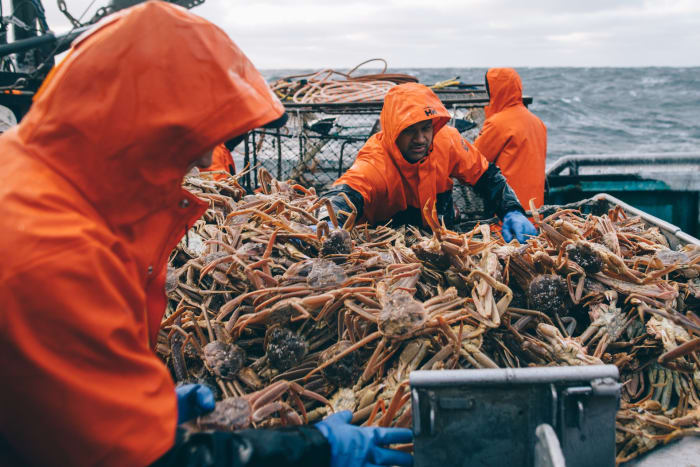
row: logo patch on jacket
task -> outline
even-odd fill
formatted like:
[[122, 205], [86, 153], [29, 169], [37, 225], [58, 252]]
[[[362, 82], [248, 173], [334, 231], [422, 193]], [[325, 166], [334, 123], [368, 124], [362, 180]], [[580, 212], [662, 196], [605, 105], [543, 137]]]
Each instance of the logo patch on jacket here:
[[435, 115], [437, 115], [437, 111], [434, 108], [430, 107], [425, 107], [424, 109], [425, 115], [429, 117]]

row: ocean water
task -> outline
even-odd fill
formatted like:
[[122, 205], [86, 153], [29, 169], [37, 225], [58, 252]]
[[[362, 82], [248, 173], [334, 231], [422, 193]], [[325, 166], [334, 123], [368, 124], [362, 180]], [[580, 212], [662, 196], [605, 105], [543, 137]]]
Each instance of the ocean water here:
[[[548, 129], [548, 164], [564, 155], [579, 154], [636, 154], [670, 152], [700, 152], [700, 67], [686, 68], [653, 67], [649, 68], [516, 68], [523, 81], [524, 94], [534, 98], [530, 110], [543, 120]], [[395, 69], [389, 68], [388, 73], [406, 73], [417, 77], [422, 83], [430, 84], [459, 76], [463, 83], [483, 83], [486, 68], [435, 68]], [[269, 80], [310, 70], [263, 70], [263, 75]], [[357, 73], [380, 71], [364, 69]]]

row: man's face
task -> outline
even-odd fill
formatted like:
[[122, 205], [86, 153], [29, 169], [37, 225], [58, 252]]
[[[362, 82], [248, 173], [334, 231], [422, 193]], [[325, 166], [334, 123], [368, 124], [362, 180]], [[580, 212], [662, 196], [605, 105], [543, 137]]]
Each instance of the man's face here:
[[423, 158], [427, 156], [433, 139], [433, 124], [431, 118], [412, 125], [403, 130], [396, 139], [396, 143], [404, 158], [409, 162], [414, 163], [419, 161]]

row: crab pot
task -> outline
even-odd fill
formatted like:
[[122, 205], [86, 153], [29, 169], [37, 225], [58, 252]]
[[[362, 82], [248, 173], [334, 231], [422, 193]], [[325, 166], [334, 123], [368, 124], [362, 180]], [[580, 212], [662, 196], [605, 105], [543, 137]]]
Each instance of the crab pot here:
[[620, 389], [618, 369], [613, 365], [590, 366], [436, 371], [414, 371], [410, 377], [414, 440], [414, 463], [416, 467], [441, 465], [458, 466], [564, 466], [615, 466], [615, 416], [619, 406]]
[[[313, 186], [319, 193], [323, 192], [352, 165], [358, 152], [364, 144], [379, 128], [379, 119], [383, 101], [315, 103], [296, 103], [285, 99], [284, 105], [289, 117], [288, 122], [280, 129], [257, 129], [248, 133], [244, 143], [235, 149], [233, 154], [236, 167], [240, 169], [249, 164], [254, 167], [263, 166], [278, 180], [293, 180], [308, 188]], [[484, 119], [483, 107], [490, 102], [483, 83], [459, 89], [436, 89], [436, 93], [452, 116], [450, 124], [471, 141], [477, 136]], [[241, 183], [247, 190], [253, 190], [259, 186], [256, 170], [242, 176]], [[471, 205], [464, 198], [465, 189], [458, 189], [455, 197], [462, 212]], [[523, 96], [524, 105], [532, 104], [532, 97]]]

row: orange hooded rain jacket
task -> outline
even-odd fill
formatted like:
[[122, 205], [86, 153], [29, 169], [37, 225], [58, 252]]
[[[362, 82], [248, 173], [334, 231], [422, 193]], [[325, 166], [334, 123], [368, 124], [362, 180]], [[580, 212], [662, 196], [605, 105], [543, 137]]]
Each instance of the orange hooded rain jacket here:
[[[333, 185], [347, 185], [361, 194], [364, 199], [364, 218], [371, 224], [384, 223], [396, 214], [411, 207], [421, 210], [429, 199], [435, 201], [437, 195], [452, 189], [454, 177], [473, 186], [488, 167], [488, 163], [478, 150], [463, 138], [456, 129], [445, 125], [451, 118], [447, 110], [434, 92], [424, 85], [416, 83], [407, 83], [392, 88], [386, 95], [380, 117], [381, 131], [372, 136], [360, 150], [353, 165]], [[428, 156], [416, 163], [411, 163], [405, 160], [395, 142], [398, 136], [405, 128], [427, 119], [432, 119], [434, 132], [432, 148]]]
[[486, 78], [490, 93], [490, 105], [485, 108], [486, 119], [479, 135], [474, 144], [489, 161], [495, 163], [501, 170], [523, 206], [529, 210], [529, 199], [534, 198], [535, 206], [540, 207], [544, 202], [545, 167], [546, 157], [546, 128], [543, 122], [525, 107], [522, 100], [522, 82], [516, 71], [510, 68], [493, 68], [488, 70]]
[[[235, 164], [231, 154], [226, 145], [222, 143], [215, 148], [212, 155], [212, 163], [207, 169], [200, 169], [200, 172], [223, 171], [231, 175], [235, 174]], [[226, 178], [227, 174], [219, 173], [212, 175], [215, 180], [220, 180]]]
[[[181, 188], [181, 180], [192, 162], [221, 142], [280, 117], [284, 109], [253, 65], [221, 29], [177, 6], [162, 2], [148, 2], [108, 17], [75, 43], [71, 52], [46, 80], [22, 123], [0, 136], [0, 257], [4, 258], [0, 276], [0, 464], [139, 466], [154, 462], [173, 445], [176, 431], [176, 398], [170, 373], [152, 351], [165, 307], [164, 280], [168, 255], [191, 224], [203, 213], [207, 205]], [[237, 114], [237, 122], [226, 117]]]

